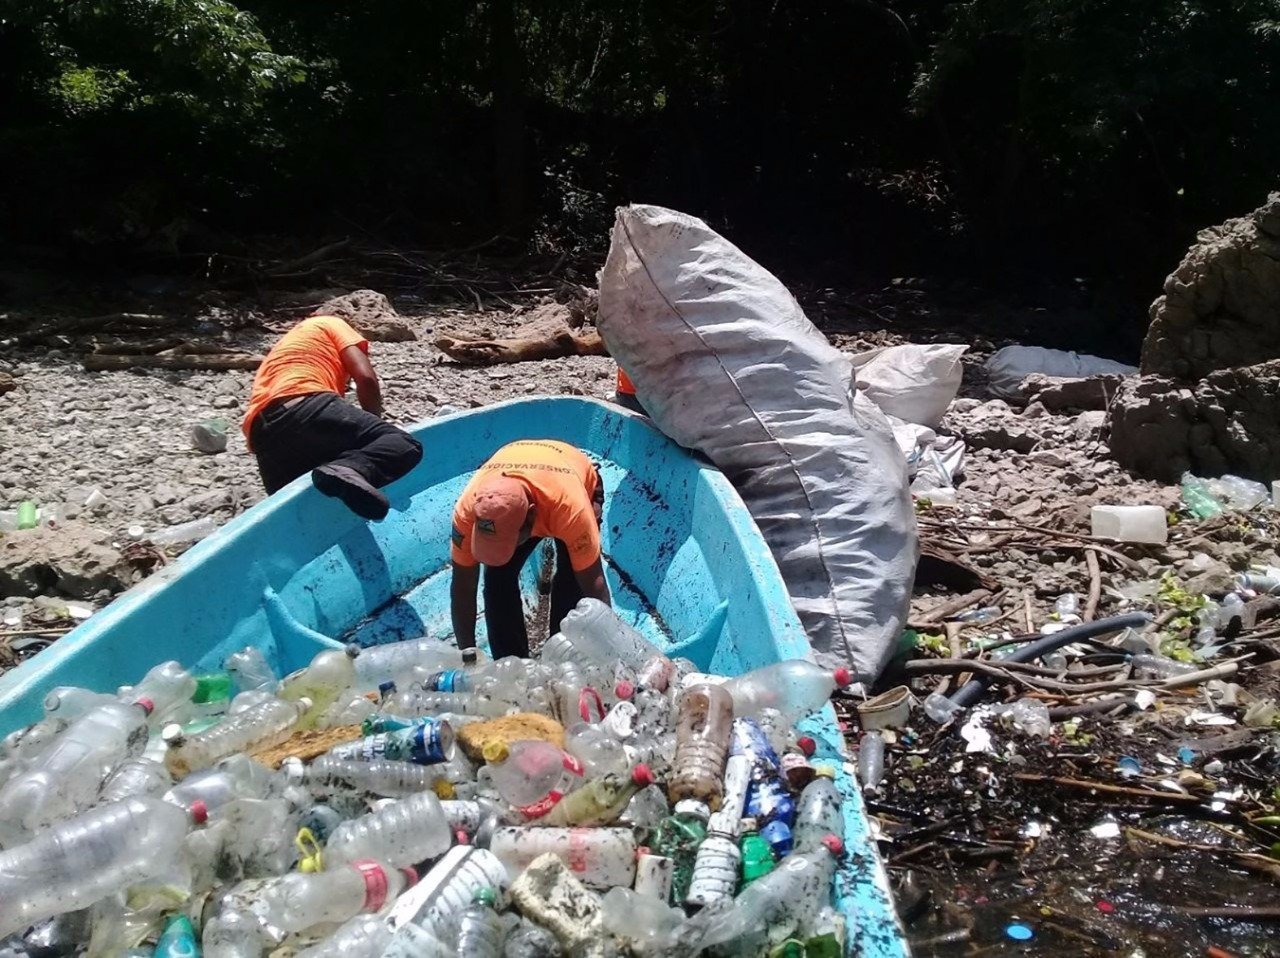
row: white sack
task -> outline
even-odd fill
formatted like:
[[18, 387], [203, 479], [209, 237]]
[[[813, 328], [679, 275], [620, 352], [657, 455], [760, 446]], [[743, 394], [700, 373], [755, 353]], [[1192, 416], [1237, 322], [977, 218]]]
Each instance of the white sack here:
[[638, 396], [657, 425], [677, 442], [706, 454], [737, 487], [771, 548], [820, 663], [829, 666], [849, 665], [864, 678], [876, 675], [890, 657], [906, 620], [919, 545], [903, 460], [885, 416], [865, 397], [850, 398], [851, 363], [810, 323], [782, 283], [698, 219], [655, 206], [634, 206], [618, 210], [609, 256], [601, 276], [598, 327], [610, 351], [635, 382]]
[[961, 385], [962, 371], [961, 357], [968, 347], [964, 345], [908, 343], [869, 351], [855, 355], [851, 359], [854, 367], [856, 387], [867, 395], [886, 414], [906, 422], [937, 428]]
[[989, 376], [989, 386], [992, 394], [1005, 399], [1018, 398], [1018, 387], [1027, 376], [1037, 373], [1063, 378], [1086, 378], [1099, 375], [1129, 375], [1137, 372], [1137, 368], [1096, 356], [1046, 348], [1015, 345], [1005, 347], [995, 352], [984, 364]]

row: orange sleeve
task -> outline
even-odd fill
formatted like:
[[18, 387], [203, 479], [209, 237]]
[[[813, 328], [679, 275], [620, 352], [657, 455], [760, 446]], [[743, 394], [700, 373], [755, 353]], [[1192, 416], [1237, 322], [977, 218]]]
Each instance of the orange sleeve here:
[[358, 346], [367, 354], [369, 348], [367, 340], [346, 322], [338, 317], [318, 317], [322, 322], [322, 327], [333, 342], [339, 353], [351, 346]]
[[562, 506], [557, 512], [553, 533], [554, 537], [565, 543], [569, 553], [572, 568], [576, 573], [585, 570], [601, 557], [600, 530], [590, 503], [585, 497], [581, 504]]
[[474, 518], [458, 504], [453, 513], [451, 532], [450, 557], [453, 563], [465, 567], [476, 567], [478, 563], [471, 551], [471, 545], [469, 538], [472, 534]]

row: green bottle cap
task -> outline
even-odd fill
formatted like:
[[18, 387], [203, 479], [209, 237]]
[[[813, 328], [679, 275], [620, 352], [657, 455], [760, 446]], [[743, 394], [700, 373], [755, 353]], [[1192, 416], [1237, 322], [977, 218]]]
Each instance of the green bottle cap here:
[[769, 873], [774, 869], [776, 861], [772, 847], [759, 833], [753, 832], [744, 835], [740, 841], [741, 871], [742, 882], [745, 885]]
[[220, 672], [196, 676], [196, 690], [192, 697], [192, 701], [197, 704], [202, 704], [230, 699], [232, 691], [232, 678], [228, 672]]
[[473, 903], [494, 907], [496, 903], [496, 896], [493, 889], [487, 885], [482, 887], [477, 888], [473, 895]]
[[769, 952], [769, 958], [805, 958], [806, 954], [805, 944], [795, 939], [788, 939], [782, 942]]

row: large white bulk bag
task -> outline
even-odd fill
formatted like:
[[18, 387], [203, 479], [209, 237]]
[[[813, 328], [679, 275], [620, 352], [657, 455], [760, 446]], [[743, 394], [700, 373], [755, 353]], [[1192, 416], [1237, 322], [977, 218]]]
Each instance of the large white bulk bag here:
[[658, 426], [674, 440], [709, 457], [737, 487], [770, 546], [821, 665], [850, 666], [864, 679], [876, 675], [890, 657], [905, 624], [919, 548], [904, 462], [885, 416], [865, 397], [850, 397], [851, 364], [806, 318], [796, 301], [776, 278], [696, 218], [652, 205], [618, 209], [609, 256], [601, 276], [598, 325], [607, 347], [636, 384], [638, 396]]

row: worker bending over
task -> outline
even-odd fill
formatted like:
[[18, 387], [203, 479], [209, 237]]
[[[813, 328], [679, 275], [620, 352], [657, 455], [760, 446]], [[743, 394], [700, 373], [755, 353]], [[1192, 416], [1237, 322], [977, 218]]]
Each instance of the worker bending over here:
[[549, 439], [516, 441], [498, 450], [477, 472], [464, 489], [454, 509], [451, 538], [452, 579], [451, 594], [452, 624], [459, 649], [474, 647], [479, 567], [484, 566], [484, 601], [490, 648], [494, 659], [512, 655], [527, 657], [530, 652], [518, 579], [523, 566], [543, 538], [556, 540], [556, 566], [551, 589], [550, 632], [557, 632], [564, 617], [584, 595], [611, 603], [602, 565], [600, 529], [604, 488], [598, 470], [586, 455], [571, 445]]
[[[342, 319], [332, 316], [313, 316], [298, 323], [273, 346], [255, 375], [243, 429], [269, 495], [310, 470], [315, 487], [325, 495], [341, 499], [356, 515], [376, 520], [386, 517], [390, 504], [380, 488], [409, 472], [422, 459], [422, 445], [405, 431], [384, 421], [380, 383], [368, 357], [368, 341]], [[349, 380], [354, 381], [360, 409], [342, 400]]]

